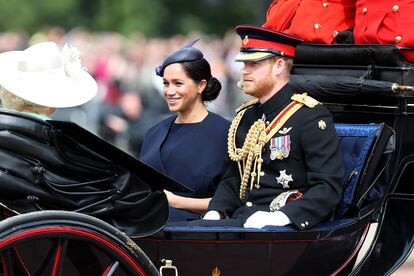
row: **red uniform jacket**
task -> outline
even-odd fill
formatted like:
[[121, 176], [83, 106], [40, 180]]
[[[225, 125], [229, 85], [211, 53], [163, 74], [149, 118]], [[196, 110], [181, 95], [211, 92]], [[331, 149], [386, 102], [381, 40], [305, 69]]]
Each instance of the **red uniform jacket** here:
[[333, 43], [338, 32], [346, 31], [354, 26], [355, 11], [355, 4], [356, 0], [276, 0], [270, 6], [267, 12], [266, 22], [264, 23], [263, 27], [271, 28], [298, 36], [302, 38], [307, 42], [322, 43], [330, 44]]
[[[414, 0], [357, 0], [356, 7], [357, 7], [355, 21], [354, 35], [355, 43], [362, 44], [394, 44], [400, 47], [414, 47], [414, 32], [413, 28], [414, 24]], [[413, 62], [414, 60], [414, 50], [402, 50], [403, 55], [405, 55], [406, 59]]]

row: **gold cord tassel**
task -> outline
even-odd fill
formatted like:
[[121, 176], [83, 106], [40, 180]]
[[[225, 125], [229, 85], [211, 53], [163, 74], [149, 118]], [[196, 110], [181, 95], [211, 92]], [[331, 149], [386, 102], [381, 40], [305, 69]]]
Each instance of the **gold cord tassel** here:
[[[240, 191], [240, 199], [244, 200], [246, 195], [247, 187], [250, 179], [250, 190], [253, 189], [256, 176], [260, 177], [261, 165], [263, 161], [261, 157], [261, 152], [264, 145], [263, 141], [265, 141], [266, 135], [265, 129], [266, 127], [262, 119], [256, 121], [250, 128], [246, 136], [246, 138], [241, 149], [236, 148], [236, 134], [238, 126], [245, 112], [243, 111], [237, 114], [230, 127], [228, 138], [228, 151], [230, 159], [238, 163], [241, 180]], [[244, 162], [241, 169], [240, 162]], [[256, 187], [259, 187], [259, 183], [256, 183]], [[260, 169], [257, 168], [259, 163]], [[260, 161], [258, 163], [258, 157]]]

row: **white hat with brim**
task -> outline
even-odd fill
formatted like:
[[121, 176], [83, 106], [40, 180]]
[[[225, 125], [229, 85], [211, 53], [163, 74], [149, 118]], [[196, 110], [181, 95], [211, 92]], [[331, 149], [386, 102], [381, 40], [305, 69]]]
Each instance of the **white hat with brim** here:
[[59, 108], [72, 107], [84, 104], [93, 98], [97, 93], [97, 84], [93, 77], [80, 65], [79, 52], [75, 47], [68, 48], [66, 45], [61, 52], [54, 42], [45, 42], [36, 44], [23, 51], [13, 51], [5, 52], [0, 54], [0, 85], [13, 94], [21, 98], [42, 106]]

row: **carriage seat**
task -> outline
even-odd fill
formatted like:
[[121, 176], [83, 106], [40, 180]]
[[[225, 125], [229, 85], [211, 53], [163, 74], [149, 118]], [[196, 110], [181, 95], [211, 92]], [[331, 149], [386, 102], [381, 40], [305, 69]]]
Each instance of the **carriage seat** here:
[[[385, 151], [389, 152], [390, 142], [392, 132], [391, 128], [383, 124], [334, 124], [339, 138], [345, 170], [343, 181], [344, 185], [344, 190], [342, 199], [336, 210], [333, 220], [325, 222], [315, 226], [312, 230], [327, 230], [345, 226], [352, 223], [354, 220], [346, 216], [349, 212], [358, 207], [356, 203], [361, 201], [361, 198], [367, 195], [370, 188], [372, 188], [371, 182], [380, 158]], [[268, 231], [279, 232], [293, 232], [298, 230], [291, 226], [276, 227], [274, 226], [269, 226], [262, 229], [249, 229], [234, 227], [213, 227], [191, 226], [166, 226], [164, 229], [164, 234], [170, 235], [179, 234], [179, 236], [188, 235], [192, 232], [202, 233], [211, 232], [229, 233], [242, 232], [264, 232]]]

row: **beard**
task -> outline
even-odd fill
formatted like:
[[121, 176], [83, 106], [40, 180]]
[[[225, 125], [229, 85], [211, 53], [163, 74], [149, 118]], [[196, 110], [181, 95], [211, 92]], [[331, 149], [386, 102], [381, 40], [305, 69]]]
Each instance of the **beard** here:
[[245, 94], [252, 96], [259, 99], [268, 94], [272, 92], [276, 84], [276, 81], [273, 76], [269, 73], [264, 77], [259, 80], [247, 83], [247, 85], [243, 85], [243, 90]]

